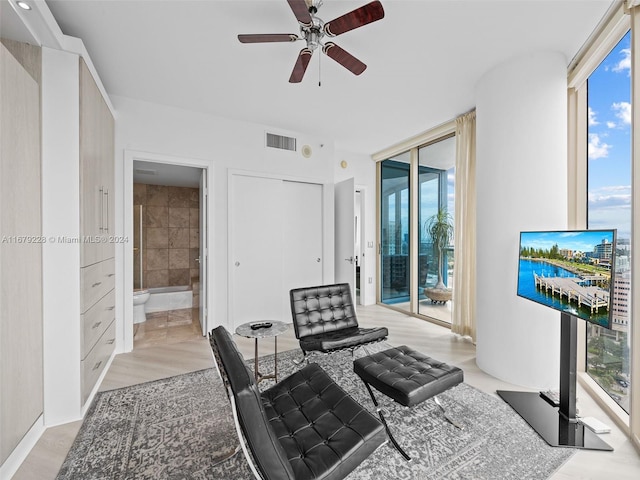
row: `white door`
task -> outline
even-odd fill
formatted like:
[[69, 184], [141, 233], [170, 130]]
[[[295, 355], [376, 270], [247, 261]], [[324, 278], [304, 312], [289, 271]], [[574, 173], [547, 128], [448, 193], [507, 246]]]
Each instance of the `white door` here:
[[290, 308], [289, 291], [294, 288], [322, 285], [323, 281], [323, 217], [322, 213], [323, 195], [323, 186], [318, 184], [284, 181], [283, 186], [284, 213], [283, 232], [283, 249], [284, 253], [283, 264], [283, 310], [285, 314], [286, 321], [290, 321]]
[[283, 216], [282, 180], [276, 179], [239, 175], [232, 175], [230, 183], [229, 208], [229, 235], [230, 315], [230, 323], [233, 329], [245, 322], [263, 320], [286, 320], [283, 316], [282, 306], [283, 284]]
[[355, 302], [355, 237], [355, 183], [353, 178], [335, 184], [335, 201], [335, 279], [336, 283], [349, 283], [352, 295]]
[[207, 169], [202, 169], [200, 177], [199, 216], [199, 236], [200, 254], [198, 259], [199, 263], [199, 318], [203, 336], [206, 336], [208, 329], [208, 304], [207, 300], [208, 268], [208, 227], [207, 220], [208, 216], [207, 203], [208, 198], [207, 173]]

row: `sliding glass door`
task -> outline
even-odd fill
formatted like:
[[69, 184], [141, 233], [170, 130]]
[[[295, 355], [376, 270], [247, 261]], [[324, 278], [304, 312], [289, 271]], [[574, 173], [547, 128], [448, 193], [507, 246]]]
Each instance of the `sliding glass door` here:
[[453, 237], [443, 250], [441, 259], [426, 228], [430, 218], [444, 211], [453, 229], [454, 201], [455, 136], [448, 136], [418, 148], [413, 149], [381, 162], [380, 167], [380, 302], [410, 313], [429, 317], [444, 323], [451, 323], [451, 297], [443, 302], [440, 291], [430, 297], [425, 295], [425, 288], [435, 287], [441, 280], [447, 290], [451, 288], [453, 276]]
[[382, 162], [381, 169], [381, 210], [380, 214], [381, 222], [381, 276], [381, 302], [409, 311], [410, 307], [410, 263], [409, 259], [410, 239], [410, 157], [409, 152]]
[[449, 137], [422, 147], [418, 149], [418, 190], [419, 200], [418, 204], [419, 244], [418, 265], [419, 271], [417, 287], [418, 308], [417, 313], [451, 324], [451, 301], [435, 302], [425, 294], [425, 288], [434, 288], [440, 278], [446, 288], [451, 288], [453, 283], [453, 238], [448, 246], [442, 253], [442, 263], [439, 262], [439, 255], [433, 245], [433, 241], [428, 233], [427, 226], [432, 218], [440, 212], [446, 212], [448, 219], [452, 224], [454, 215], [455, 143], [455, 137]]

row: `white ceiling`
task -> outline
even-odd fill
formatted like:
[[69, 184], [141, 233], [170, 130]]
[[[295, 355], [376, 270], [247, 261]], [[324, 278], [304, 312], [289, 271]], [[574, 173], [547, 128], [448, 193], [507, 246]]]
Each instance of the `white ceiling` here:
[[35, 39], [21, 21], [17, 13], [6, 0], [0, 0], [0, 33], [2, 37], [21, 42], [32, 44], [37, 43]]
[[[355, 76], [326, 56], [316, 52], [301, 84], [289, 84], [288, 80], [302, 43], [240, 44], [235, 36], [240, 33], [298, 33], [297, 22], [285, 0], [233, 1], [205, 0], [94, 0], [88, 1], [46, 0], [63, 33], [82, 38], [108, 93], [263, 124], [291, 131], [316, 133], [321, 140], [335, 143], [337, 148], [366, 153], [373, 153], [451, 119], [475, 106], [474, 87], [484, 73], [506, 60], [533, 51], [549, 50], [562, 52], [569, 63], [611, 5], [610, 0], [382, 0], [386, 18], [337, 37], [332, 40], [369, 66], [361, 76]], [[317, 15], [326, 22], [368, 2], [325, 0]]]

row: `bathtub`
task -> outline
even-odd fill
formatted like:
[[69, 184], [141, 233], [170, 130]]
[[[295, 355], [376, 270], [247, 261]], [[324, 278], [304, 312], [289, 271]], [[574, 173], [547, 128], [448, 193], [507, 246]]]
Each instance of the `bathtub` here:
[[149, 313], [180, 309], [191, 308], [193, 303], [192, 296], [192, 291], [190, 286], [173, 286], [169, 287], [147, 288], [148, 292], [151, 294], [149, 299], [145, 305], [145, 312]]

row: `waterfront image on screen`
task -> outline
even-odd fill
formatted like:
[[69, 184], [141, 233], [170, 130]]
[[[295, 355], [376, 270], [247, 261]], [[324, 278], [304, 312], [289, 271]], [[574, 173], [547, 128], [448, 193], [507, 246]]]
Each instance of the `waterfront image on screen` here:
[[520, 240], [517, 295], [607, 328], [611, 328], [612, 290], [614, 274], [616, 230], [582, 230], [580, 231], [553, 231], [521, 232]]

